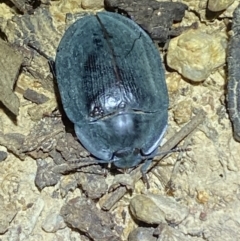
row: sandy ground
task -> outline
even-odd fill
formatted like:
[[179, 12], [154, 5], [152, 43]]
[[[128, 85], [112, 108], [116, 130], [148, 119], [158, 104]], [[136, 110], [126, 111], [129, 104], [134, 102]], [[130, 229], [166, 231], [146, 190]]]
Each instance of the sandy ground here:
[[[57, 47], [66, 27], [65, 17], [68, 12], [68, 20], [73, 22], [71, 14], [89, 11], [103, 10], [103, 1], [84, 1], [63, 0], [43, 3], [29, 15], [20, 13], [12, 3], [6, 2], [0, 3], [0, 25], [3, 38], [8, 44], [4, 49], [14, 49], [12, 55], [7, 53], [5, 58], [10, 58], [9, 63], [5, 68], [14, 64], [8, 71], [7, 77], [0, 74], [1, 78], [9, 78], [9, 87], [0, 89], [16, 101], [14, 105], [7, 108], [14, 112], [18, 112], [16, 117], [2, 106], [0, 110], [0, 149], [1, 153], [0, 172], [0, 240], [18, 241], [65, 240], [128, 240], [129, 233], [138, 227], [146, 227], [143, 232], [149, 232], [147, 238], [142, 235], [129, 237], [130, 240], [240, 240], [240, 196], [239, 192], [240, 144], [234, 140], [226, 105], [226, 93], [227, 75], [226, 56], [228, 40], [231, 34], [232, 13], [240, 1], [230, 1], [222, 11], [206, 16], [208, 9], [206, 1], [182, 1], [189, 6], [182, 21], [173, 26], [188, 26], [197, 22], [199, 28], [186, 30], [179, 36], [171, 40], [167, 50], [159, 49], [166, 71], [166, 78], [170, 101], [167, 133], [164, 137], [162, 144], [166, 142], [186, 125], [201, 109], [206, 113], [204, 117], [185, 139], [180, 142], [180, 146], [192, 148], [190, 151], [172, 154], [164, 158], [148, 174], [150, 188], [148, 189], [141, 179], [133, 183], [134, 187], [126, 193], [125, 187], [121, 187], [125, 195], [113, 205], [109, 211], [102, 211], [101, 208], [112, 193], [107, 191], [118, 174], [114, 174], [107, 169], [95, 166], [83, 173], [69, 170], [76, 170], [80, 165], [70, 161], [90, 159], [89, 154], [77, 141], [69, 121], [62, 121], [57, 112], [53, 117], [46, 116], [57, 108], [57, 96], [48, 62], [42, 53], [54, 59]], [[23, 97], [27, 89], [35, 90], [33, 95], [42, 94], [35, 103]], [[19, 71], [17, 56], [25, 56], [19, 60], [24, 63], [15, 85], [12, 81]], [[25, 47], [29, 42], [35, 49]], [[159, 224], [158, 232], [152, 234]], [[29, 22], [33, 23], [33, 27], [27, 26]], [[92, 174], [93, 171], [105, 174]], [[121, 178], [126, 181], [127, 177]]]

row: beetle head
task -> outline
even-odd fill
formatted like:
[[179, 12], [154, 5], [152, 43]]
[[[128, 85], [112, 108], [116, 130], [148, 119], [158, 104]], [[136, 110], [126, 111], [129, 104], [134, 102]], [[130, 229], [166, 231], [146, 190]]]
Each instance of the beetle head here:
[[121, 168], [130, 168], [136, 166], [142, 161], [142, 157], [139, 149], [135, 148], [136, 149], [127, 149], [118, 151], [114, 153], [114, 162], [113, 162], [116, 167]]
[[131, 110], [127, 110], [129, 111], [122, 112], [114, 115], [109, 118], [109, 122], [105, 123], [104, 124], [105, 133], [111, 133], [111, 142], [117, 149], [113, 154], [113, 158], [112, 160], [115, 166], [119, 168], [128, 168], [136, 166], [149, 156], [144, 154], [143, 154], [141, 149], [143, 145], [142, 138], [143, 134], [141, 131], [142, 123], [139, 115], [137, 111]]

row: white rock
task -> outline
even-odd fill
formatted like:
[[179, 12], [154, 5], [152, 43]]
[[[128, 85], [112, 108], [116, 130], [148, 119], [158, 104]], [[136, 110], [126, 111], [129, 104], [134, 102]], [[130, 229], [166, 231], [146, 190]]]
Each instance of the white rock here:
[[104, 5], [103, 0], [82, 0], [82, 8], [85, 9], [98, 9], [103, 8]]
[[155, 224], [166, 223], [168, 222], [174, 224], [178, 224], [185, 219], [189, 212], [187, 207], [179, 203], [173, 198], [155, 194], [148, 193], [148, 194], [137, 195], [131, 200], [130, 204], [130, 208], [131, 212], [135, 218], [144, 222], [151, 224]]
[[171, 68], [176, 70], [185, 77], [190, 80], [198, 82], [203, 80], [207, 78], [211, 73], [215, 69], [223, 65], [226, 60], [227, 38], [224, 34], [210, 34], [203, 32], [200, 30], [194, 30], [192, 29], [175, 38], [170, 41], [167, 57], [167, 63]]
[[234, 1], [235, 0], [217, 0], [219, 1], [213, 0], [209, 0], [208, 3], [208, 9], [212, 11], [220, 11], [224, 10], [231, 5]]
[[47, 216], [42, 224], [42, 229], [47, 232], [51, 233], [55, 232], [60, 229], [62, 229], [66, 227], [66, 225], [63, 219], [59, 214], [54, 212], [50, 212]]

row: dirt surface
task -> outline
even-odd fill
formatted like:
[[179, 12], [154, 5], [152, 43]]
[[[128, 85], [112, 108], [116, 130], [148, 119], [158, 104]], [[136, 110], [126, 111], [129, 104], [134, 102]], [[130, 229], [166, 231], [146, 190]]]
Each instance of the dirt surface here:
[[[95, 158], [82, 147], [75, 136], [72, 123], [67, 119], [62, 108], [59, 95], [48, 60], [54, 60], [58, 44], [66, 28], [78, 17], [94, 11], [104, 11], [104, 2], [99, 0], [68, 0], [46, 1], [3, 1], [0, 5], [1, 54], [1, 80], [0, 139], [0, 240], [20, 241], [61, 240], [209, 240], [240, 240], [239, 220], [240, 216], [240, 170], [240, 143], [233, 138], [232, 127], [227, 110], [226, 99], [227, 78], [226, 56], [231, 30], [232, 13], [240, 1], [220, 1], [218, 6], [215, 1], [189, 0], [176, 2], [187, 5], [183, 19], [169, 18], [165, 27], [164, 36], [155, 40], [164, 63], [170, 101], [167, 133], [164, 137], [162, 151], [178, 145], [192, 150], [154, 158], [160, 161], [148, 172], [149, 190], [141, 178], [139, 169], [122, 174], [107, 167], [98, 165]], [[151, 26], [156, 27], [156, 22], [152, 25], [148, 21], [161, 15], [161, 9], [151, 1], [151, 7], [155, 11], [153, 15], [143, 9], [139, 13], [149, 16], [144, 18], [135, 14], [134, 18], [146, 21], [142, 24], [151, 35]], [[114, 1], [119, 4], [114, 10], [124, 10], [124, 14], [132, 17], [136, 7], [129, 6], [129, 1]], [[146, 1], [140, 6], [146, 10]]]

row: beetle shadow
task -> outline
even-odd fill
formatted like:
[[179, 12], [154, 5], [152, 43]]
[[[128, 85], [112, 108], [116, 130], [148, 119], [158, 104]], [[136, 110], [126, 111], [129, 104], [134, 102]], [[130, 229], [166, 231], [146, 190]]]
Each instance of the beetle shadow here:
[[6, 115], [7, 117], [8, 115], [8, 118], [15, 124], [13, 125], [17, 125], [17, 116], [13, 113], [1, 102], [0, 103], [0, 109], [3, 110]]
[[206, 19], [209, 21], [213, 21], [218, 18], [219, 18], [219, 17], [225, 10], [226, 9], [219, 11], [215, 12], [210, 10], [207, 8], [205, 14]]
[[55, 64], [54, 60], [51, 59], [51, 60], [48, 59], [49, 66], [52, 74], [53, 76], [53, 85], [54, 93], [56, 97], [58, 109], [61, 115], [61, 118], [64, 126], [67, 133], [71, 133], [74, 137], [75, 139], [76, 135], [74, 129], [74, 124], [70, 121], [65, 112], [63, 107], [61, 98], [60, 93], [59, 91], [56, 77]]

